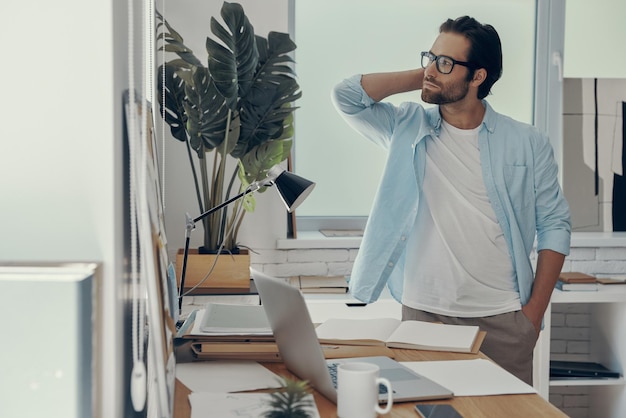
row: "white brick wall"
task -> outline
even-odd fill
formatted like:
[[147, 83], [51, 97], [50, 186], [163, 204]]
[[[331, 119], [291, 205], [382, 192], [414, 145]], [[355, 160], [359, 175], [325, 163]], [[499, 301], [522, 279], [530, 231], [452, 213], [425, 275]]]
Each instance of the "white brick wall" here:
[[344, 249], [299, 249], [277, 250], [265, 250], [261, 252], [251, 253], [251, 267], [266, 274], [278, 277], [286, 277], [298, 275], [316, 275], [325, 276], [348, 275], [350, 274], [358, 249]]
[[589, 388], [582, 386], [573, 386], [571, 387], [553, 387], [550, 391], [549, 401], [554, 405], [558, 407], [571, 418], [590, 418], [588, 407], [589, 403]]

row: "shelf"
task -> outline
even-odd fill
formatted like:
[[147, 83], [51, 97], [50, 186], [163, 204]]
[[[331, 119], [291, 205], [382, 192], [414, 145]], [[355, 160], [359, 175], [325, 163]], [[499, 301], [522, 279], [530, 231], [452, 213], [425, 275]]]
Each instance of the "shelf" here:
[[626, 285], [618, 284], [613, 285], [599, 285], [598, 290], [596, 291], [563, 291], [556, 289], [553, 291], [552, 300], [551, 298], [552, 303], [594, 303], [617, 302], [626, 302]]
[[556, 386], [601, 386], [622, 385], [626, 385], [626, 380], [622, 377], [617, 378], [597, 379], [572, 379], [550, 380], [549, 384], [551, 387]]
[[[358, 249], [361, 243], [362, 237], [327, 237], [316, 230], [299, 230], [296, 239], [277, 239], [277, 249], [283, 250], [300, 249], [310, 249], [314, 248], [325, 249]], [[599, 247], [622, 247], [626, 246], [626, 232], [573, 232], [571, 238], [571, 247], [576, 248]]]
[[622, 247], [626, 246], [626, 232], [573, 232], [571, 236], [571, 246], [575, 248], [578, 247]]
[[306, 249], [359, 249], [362, 237], [327, 237], [318, 231], [298, 231], [296, 239], [278, 239], [275, 247], [279, 250]]

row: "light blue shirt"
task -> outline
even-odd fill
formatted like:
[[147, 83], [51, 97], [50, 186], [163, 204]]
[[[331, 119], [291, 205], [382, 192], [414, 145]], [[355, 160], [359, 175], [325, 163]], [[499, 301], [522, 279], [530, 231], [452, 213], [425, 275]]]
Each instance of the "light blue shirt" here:
[[[356, 75], [338, 84], [333, 91], [332, 99], [337, 109], [348, 124], [365, 137], [385, 149], [389, 154], [349, 282], [350, 293], [356, 298], [367, 303], [377, 300], [386, 283], [396, 301], [402, 300], [404, 265], [407, 241], [415, 221], [425, 169], [425, 137], [438, 135], [441, 128], [441, 117], [437, 106], [426, 108], [416, 103], [406, 102], [398, 106], [383, 102], [376, 102], [367, 95], [360, 83], [361, 75]], [[558, 170], [548, 138], [531, 125], [519, 122], [496, 112], [483, 100], [486, 110], [479, 132], [480, 163], [487, 193], [504, 235], [511, 257], [521, 304], [525, 305], [530, 298], [534, 276], [530, 255], [536, 238], [537, 251], [549, 249], [565, 255], [569, 254], [571, 229], [569, 208], [558, 182]]]

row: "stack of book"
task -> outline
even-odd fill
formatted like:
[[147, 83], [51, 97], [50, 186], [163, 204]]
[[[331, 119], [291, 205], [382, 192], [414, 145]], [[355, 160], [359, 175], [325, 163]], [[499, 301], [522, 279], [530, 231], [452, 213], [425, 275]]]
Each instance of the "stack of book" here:
[[556, 288], [563, 291], [596, 291], [598, 288], [598, 282], [595, 276], [579, 272], [561, 272], [557, 281]]
[[289, 283], [300, 289], [302, 293], [346, 293], [348, 290], [348, 284], [346, 276], [294, 276], [289, 278]]
[[599, 284], [604, 285], [605, 285], [626, 284], [626, 276], [622, 277], [614, 277], [598, 278], [597, 280]]
[[216, 360], [247, 359], [259, 361], [281, 361], [271, 328], [262, 305], [236, 304], [225, 304], [208, 302], [204, 308], [193, 312], [178, 332], [177, 338], [181, 341], [180, 346], [184, 346], [190, 349], [191, 353], [184, 352], [185, 357], [191, 354], [194, 360]]

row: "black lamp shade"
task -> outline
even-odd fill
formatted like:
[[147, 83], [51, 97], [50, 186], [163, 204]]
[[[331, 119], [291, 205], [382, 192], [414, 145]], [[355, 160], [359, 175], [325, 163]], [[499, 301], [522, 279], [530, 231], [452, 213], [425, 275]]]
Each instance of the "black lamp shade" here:
[[315, 187], [315, 183], [287, 171], [283, 171], [274, 181], [280, 196], [288, 211], [291, 212], [297, 208], [308, 196]]

